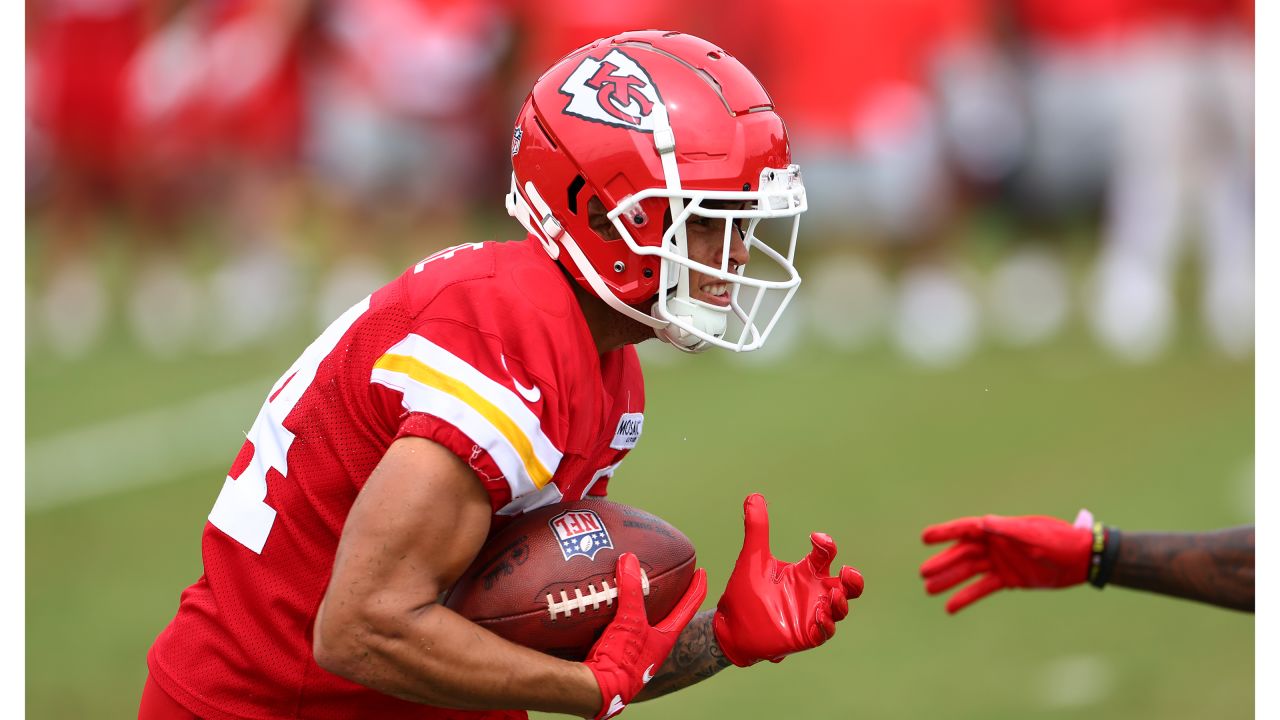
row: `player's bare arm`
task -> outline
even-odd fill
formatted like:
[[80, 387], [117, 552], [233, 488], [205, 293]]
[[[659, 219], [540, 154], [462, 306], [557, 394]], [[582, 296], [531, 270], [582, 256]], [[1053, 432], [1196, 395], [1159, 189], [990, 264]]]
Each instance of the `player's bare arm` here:
[[447, 449], [425, 439], [405, 438], [394, 442], [358, 496], [343, 530], [329, 586], [318, 614], [314, 635], [316, 660], [323, 668], [365, 686], [414, 702], [465, 709], [521, 708], [593, 716], [600, 706], [600, 692], [590, 671], [582, 664], [561, 660], [503, 640], [446, 608], [436, 600], [461, 575], [485, 541], [492, 511], [486, 493], [469, 468]]
[[1255, 540], [1253, 525], [1204, 533], [1123, 533], [1110, 584], [1208, 603], [1226, 608], [1253, 612], [1255, 604], [1254, 573]]
[[1254, 526], [1201, 533], [1132, 533], [1101, 525], [1084, 511], [1076, 525], [1051, 516], [986, 516], [961, 518], [924, 529], [923, 540], [928, 544], [952, 541], [956, 543], [925, 561], [920, 569], [928, 594], [942, 593], [972, 578], [978, 579], [959, 590], [947, 600], [946, 608], [951, 614], [998, 590], [1006, 588], [1063, 588], [1088, 582], [1100, 588], [1109, 584], [1162, 594], [1250, 612], [1254, 610]]

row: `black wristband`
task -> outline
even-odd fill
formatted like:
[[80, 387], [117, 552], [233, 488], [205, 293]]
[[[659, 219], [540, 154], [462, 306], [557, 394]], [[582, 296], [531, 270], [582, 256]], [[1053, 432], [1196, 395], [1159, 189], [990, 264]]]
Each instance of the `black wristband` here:
[[1089, 583], [1100, 589], [1106, 586], [1113, 572], [1119, 553], [1121, 534], [1117, 528], [1111, 527], [1102, 528], [1101, 523], [1096, 523], [1095, 528], [1095, 538], [1091, 560]]

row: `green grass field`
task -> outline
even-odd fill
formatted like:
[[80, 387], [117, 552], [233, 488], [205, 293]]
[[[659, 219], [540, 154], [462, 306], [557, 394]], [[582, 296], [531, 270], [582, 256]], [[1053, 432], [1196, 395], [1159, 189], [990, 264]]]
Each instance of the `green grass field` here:
[[[931, 552], [918, 541], [922, 526], [966, 513], [1051, 514], [1070, 519], [1082, 505], [1110, 523], [1133, 529], [1200, 530], [1253, 522], [1254, 364], [1221, 361], [1199, 345], [1192, 332], [1161, 362], [1140, 369], [1116, 364], [1074, 331], [1042, 349], [1018, 352], [990, 347], [954, 370], [931, 372], [909, 368], [883, 347], [848, 356], [812, 346], [779, 364], [745, 363], [718, 353], [648, 367], [649, 400], [643, 440], [611, 484], [613, 499], [653, 510], [684, 530], [697, 545], [715, 599], [733, 563], [741, 537], [741, 500], [750, 491], [762, 491], [770, 501], [775, 554], [793, 560], [806, 553], [808, 532], [823, 529], [837, 538], [841, 559], [863, 570], [867, 590], [828, 647], [783, 662], [727, 671], [700, 686], [628, 710], [627, 718], [712, 717], [759, 718], [1249, 718], [1254, 712], [1254, 617], [1120, 589], [998, 594], [951, 618], [939, 598], [926, 598], [915, 569]], [[247, 398], [224, 417], [192, 417], [189, 431], [207, 451], [169, 458], [164, 483], [29, 510], [26, 517], [26, 715], [33, 718], [118, 718], [135, 714], [149, 644], [175, 611], [180, 591], [200, 575], [199, 539], [205, 517], [260, 399]], [[253, 382], [266, 387], [310, 338], [299, 335], [268, 351], [166, 362], [143, 359], [118, 339], [86, 362], [62, 363], [28, 352], [26, 391], [28, 448], [81, 428]], [[105, 467], [158, 453], [169, 435], [133, 437], [97, 451], [91, 465]], [[27, 475], [28, 496], [55, 497], [64, 478], [40, 475], [33, 466]]]

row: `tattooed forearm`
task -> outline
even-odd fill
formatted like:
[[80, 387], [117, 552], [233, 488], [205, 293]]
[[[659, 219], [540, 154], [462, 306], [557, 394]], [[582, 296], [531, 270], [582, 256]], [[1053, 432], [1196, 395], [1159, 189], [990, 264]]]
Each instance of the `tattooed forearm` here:
[[636, 699], [643, 700], [655, 698], [681, 689], [710, 677], [731, 664], [724, 655], [715, 637], [712, 622], [714, 611], [708, 610], [700, 613], [689, 623], [679, 637], [667, 660]]
[[1254, 526], [1246, 526], [1209, 533], [1123, 533], [1111, 584], [1184, 598], [1249, 612], [1254, 612]]

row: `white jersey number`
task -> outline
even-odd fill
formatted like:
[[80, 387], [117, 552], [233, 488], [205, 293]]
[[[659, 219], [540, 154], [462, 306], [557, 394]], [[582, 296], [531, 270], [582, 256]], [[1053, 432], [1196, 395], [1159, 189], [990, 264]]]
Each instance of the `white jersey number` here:
[[431, 255], [417, 263], [414, 267], [414, 274], [421, 273], [428, 264], [438, 260], [446, 260], [455, 256], [459, 251], [466, 250], [473, 250], [483, 248], [484, 242], [469, 242], [446, 248]]
[[261, 554], [276, 517], [276, 510], [265, 503], [268, 470], [274, 469], [283, 476], [288, 474], [287, 455], [295, 435], [282, 425], [314, 379], [319, 365], [333, 350], [350, 327], [369, 308], [370, 298], [366, 297], [333, 322], [302, 354], [294, 364], [274, 385], [246, 437], [252, 444], [254, 449], [251, 461], [237, 479], [228, 476], [208, 518], [210, 523], [253, 552]]

